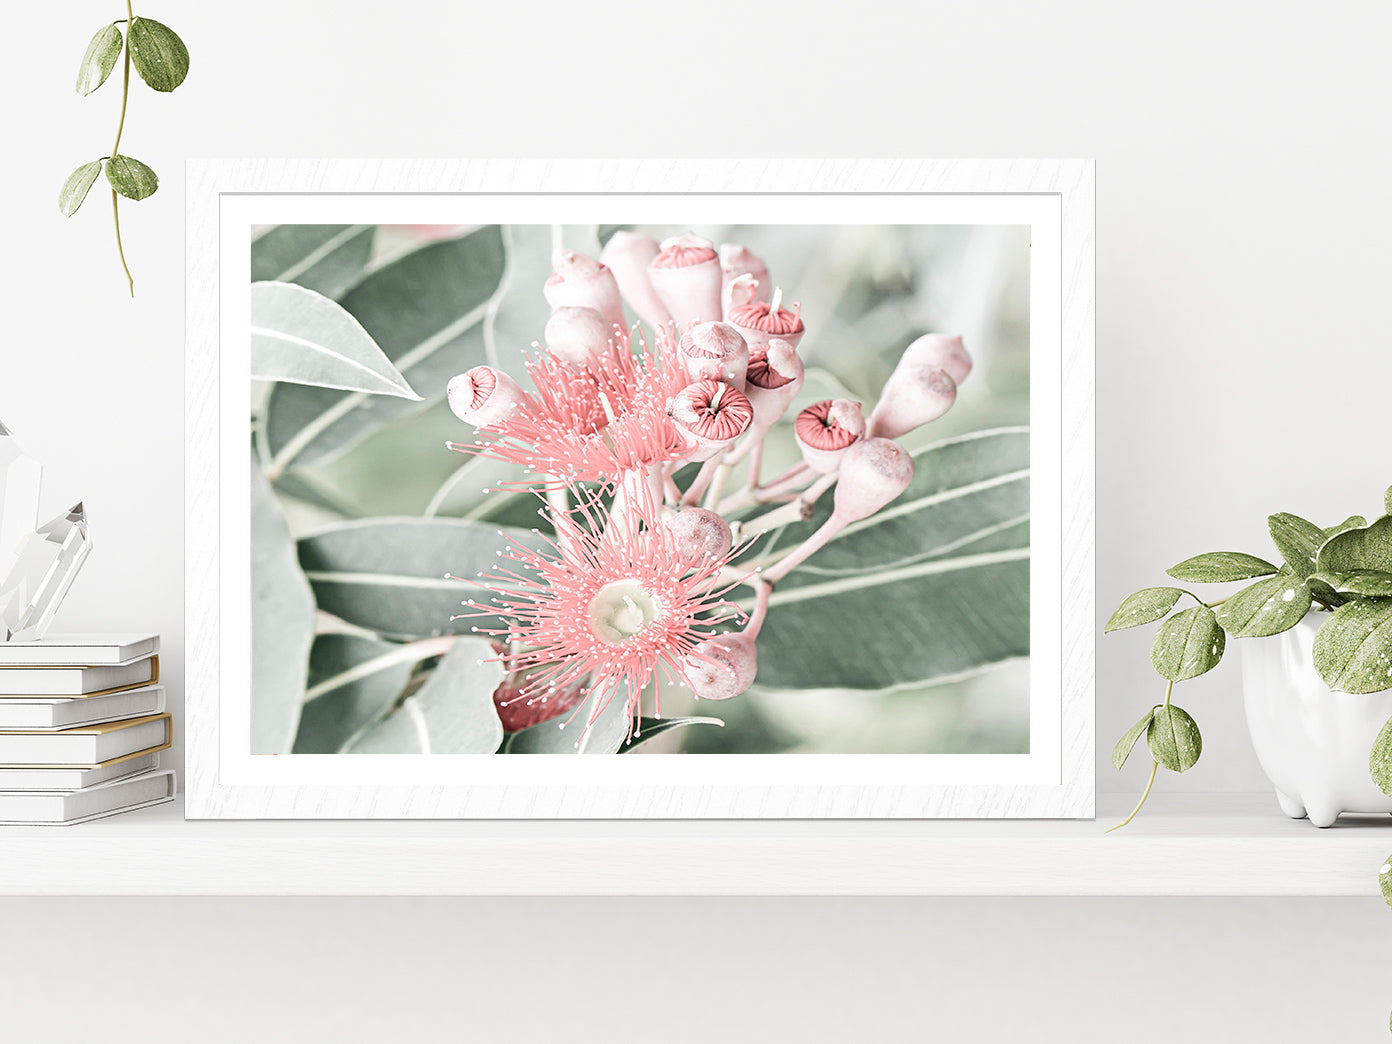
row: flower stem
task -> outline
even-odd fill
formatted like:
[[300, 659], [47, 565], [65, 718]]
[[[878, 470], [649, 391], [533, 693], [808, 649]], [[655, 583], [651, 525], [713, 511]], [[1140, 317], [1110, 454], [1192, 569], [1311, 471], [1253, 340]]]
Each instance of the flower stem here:
[[[130, 31], [134, 18], [132, 7], [132, 0], [127, 0], [128, 17], [126, 21], [127, 30], [125, 35], [121, 110], [114, 144], [111, 155], [112, 160], [118, 155], [127, 109], [129, 90], [131, 59]], [[114, 186], [111, 193], [116, 242], [121, 263], [128, 281], [130, 296], [134, 298], [134, 285], [132, 276], [125, 258], [120, 230], [118, 196]]]

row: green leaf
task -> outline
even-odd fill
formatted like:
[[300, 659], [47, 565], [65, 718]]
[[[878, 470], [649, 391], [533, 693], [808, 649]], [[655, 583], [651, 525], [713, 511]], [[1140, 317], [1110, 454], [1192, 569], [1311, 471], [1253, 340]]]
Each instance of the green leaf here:
[[[758, 685], [767, 688], [835, 688], [876, 689], [966, 674], [1029, 653], [1028, 430], [997, 428], [931, 444], [914, 454], [916, 476], [907, 491], [880, 513], [852, 526], [778, 584], [759, 642]], [[805, 524], [787, 527], [782, 546], [792, 546], [829, 514], [827, 503]]]
[[1371, 599], [1350, 602], [1340, 607], [1320, 628], [1313, 643], [1313, 658], [1315, 666], [1332, 690], [1357, 694], [1383, 691], [1392, 686], [1392, 599]]
[[1111, 761], [1115, 769], [1121, 770], [1141, 735], [1147, 731], [1154, 717], [1154, 708], [1141, 719], [1133, 725], [1114, 747], [1111, 757]]
[[251, 281], [292, 282], [336, 300], [359, 277], [371, 257], [376, 228], [370, 225], [279, 225], [268, 230], [251, 242]]
[[630, 721], [623, 694], [617, 691], [600, 713], [588, 735], [583, 734], [589, 711], [589, 704], [583, 705], [573, 719], [567, 713], [509, 735], [502, 751], [507, 754], [534, 754], [593, 755], [618, 753], [627, 737]]
[[[429, 402], [442, 399], [449, 377], [486, 362], [481, 329], [488, 301], [500, 283], [505, 259], [499, 228], [490, 226], [463, 237], [426, 245], [368, 274], [341, 296], [340, 304], [357, 319], [409, 383]], [[267, 434], [276, 472], [291, 463], [308, 464], [333, 458], [373, 431], [418, 407], [401, 399], [293, 385], [279, 385], [271, 395], [267, 409]]]
[[1355, 528], [1362, 528], [1368, 525], [1366, 518], [1355, 515], [1348, 518], [1337, 526], [1328, 528], [1324, 531], [1326, 540], [1336, 535]]
[[1302, 579], [1309, 576], [1315, 570], [1315, 561], [1320, 547], [1326, 539], [1323, 529], [1304, 519], [1290, 513], [1278, 513], [1270, 516], [1268, 522], [1271, 537], [1291, 572]]
[[1385, 901], [1389, 907], [1392, 907], [1392, 855], [1388, 855], [1379, 871], [1379, 886]]
[[1317, 579], [1329, 589], [1341, 594], [1352, 595], [1363, 597], [1392, 597], [1392, 572], [1373, 570], [1355, 570], [1348, 572], [1315, 573], [1311, 579]]
[[79, 68], [75, 88], [80, 95], [86, 96], [102, 85], [109, 76], [121, 54], [123, 46], [123, 37], [121, 32], [114, 24], [105, 26], [96, 33], [89, 43]]
[[1385, 511], [1388, 515], [1392, 515], [1392, 486], [1389, 486], [1385, 493], [1385, 498], [1384, 502], [1385, 506]]
[[1273, 635], [1289, 629], [1302, 620], [1308, 612], [1311, 604], [1311, 591], [1303, 580], [1287, 574], [1258, 581], [1236, 593], [1216, 610], [1216, 618], [1227, 633], [1236, 638], [1261, 637]]
[[1173, 704], [1158, 707], [1147, 730], [1147, 744], [1155, 761], [1171, 771], [1182, 772], [1194, 766], [1200, 758], [1202, 750], [1202, 740], [1197, 724], [1189, 714]]
[[1186, 560], [1167, 570], [1168, 575], [1176, 579], [1187, 582], [1219, 583], [1247, 579], [1277, 573], [1277, 567], [1259, 558], [1241, 552], [1213, 552], [1199, 555]]
[[189, 70], [189, 53], [184, 43], [175, 32], [163, 24], [147, 17], [137, 17], [129, 24], [131, 60], [142, 79], [152, 88], [161, 92], [171, 92], [183, 82]]
[[97, 160], [79, 167], [68, 176], [60, 190], [59, 207], [64, 216], [72, 216], [83, 203], [91, 187], [102, 168], [103, 160]]
[[599, 243], [601, 247], [605, 246], [615, 233], [619, 231], [632, 231], [633, 225], [616, 224], [606, 225], [600, 224], [597, 228], [596, 232]]
[[293, 283], [259, 282], [250, 287], [251, 325], [251, 376], [256, 379], [285, 381], [321, 387], [420, 399], [353, 316], [329, 298]]
[[701, 724], [723, 727], [725, 723], [721, 719], [701, 716], [687, 716], [689, 717], [663, 718], [642, 717], [632, 741], [621, 744], [618, 753], [629, 753], [644, 743], [674, 729]]
[[1336, 608], [1349, 601], [1349, 597], [1340, 594], [1327, 582], [1322, 574], [1316, 572], [1306, 579], [1306, 584], [1312, 594], [1312, 598], [1320, 601], [1323, 605]]
[[504, 736], [492, 696], [507, 674], [493, 657], [488, 640], [465, 636], [454, 643], [420, 689], [387, 718], [366, 731], [347, 748], [346, 754], [491, 754], [497, 752]]
[[1105, 633], [1155, 622], [1169, 613], [1184, 592], [1176, 588], [1154, 587], [1138, 591], [1127, 597], [1110, 618], [1104, 628]]
[[1157, 633], [1152, 644], [1152, 663], [1158, 673], [1170, 681], [1187, 680], [1207, 672], [1220, 662], [1225, 646], [1225, 634], [1212, 610], [1202, 606], [1182, 611], [1167, 619]]
[[108, 182], [117, 193], [133, 200], [141, 200], [153, 194], [158, 189], [158, 178], [152, 169], [140, 161], [123, 155], [110, 157], [106, 162], [105, 171]]
[[1392, 572], [1392, 516], [1386, 516], [1365, 527], [1357, 527], [1346, 530], [1329, 539], [1320, 550], [1318, 557], [1318, 571], [1325, 573], [1343, 573], [1365, 570]]
[[462, 611], [461, 602], [472, 597], [486, 603], [489, 595], [474, 583], [445, 579], [446, 572], [471, 580], [497, 562], [497, 553], [509, 544], [533, 540], [528, 530], [509, 530], [453, 519], [375, 518], [337, 523], [303, 537], [299, 543], [299, 561], [314, 589], [319, 608], [356, 625], [396, 639], [467, 633], [472, 626], [492, 627], [498, 624], [496, 617], [449, 619]]
[[[1385, 794], [1392, 796], [1392, 718], [1383, 725], [1370, 750], [1369, 766], [1372, 779]], [[1385, 879], [1389, 878], [1388, 868], [1384, 866], [1381, 876]], [[1387, 885], [1384, 883], [1384, 895], [1387, 896]]]
[[275, 498], [253, 455], [251, 462], [250, 526], [251, 530], [251, 602], [252, 624], [250, 659], [252, 667], [251, 688], [251, 752], [255, 754], [284, 754], [292, 750], [306, 687], [308, 660], [314, 631], [315, 607], [309, 585], [296, 563], [294, 544]]
[[395, 644], [353, 634], [330, 633], [317, 636], [310, 652], [308, 686], [293, 750], [297, 754], [336, 754], [360, 732], [389, 713], [408, 682], [414, 664], [426, 656], [417, 646]]

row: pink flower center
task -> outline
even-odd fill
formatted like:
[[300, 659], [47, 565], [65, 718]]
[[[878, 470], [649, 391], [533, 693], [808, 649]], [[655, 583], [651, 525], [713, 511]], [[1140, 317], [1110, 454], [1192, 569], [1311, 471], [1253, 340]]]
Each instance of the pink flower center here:
[[738, 437], [749, 427], [753, 417], [753, 409], [746, 395], [718, 380], [704, 380], [688, 386], [673, 399], [672, 416], [698, 437], [713, 441], [729, 441]]
[[659, 252], [651, 263], [651, 267], [662, 268], [683, 268], [714, 260], [717, 256], [716, 252], [711, 246], [678, 241], [671, 244]]
[[734, 309], [729, 320], [737, 326], [779, 336], [785, 336], [797, 333], [804, 328], [800, 318], [800, 305], [797, 306], [799, 311], [795, 312], [780, 308], [775, 309], [771, 303], [759, 301], [753, 301]]
[[471, 394], [470, 410], [478, 410], [484, 405], [496, 389], [498, 381], [497, 375], [491, 368], [484, 366], [475, 368], [467, 373]]
[[636, 581], [620, 580], [605, 584], [592, 598], [588, 607], [590, 628], [601, 641], [607, 644], [619, 644], [641, 633], [662, 615], [661, 604], [654, 595]]
[[766, 344], [751, 350], [746, 378], [749, 383], [757, 387], [768, 390], [777, 389], [793, 382], [793, 377], [782, 374], [771, 367], [768, 361], [768, 349]]
[[823, 400], [804, 409], [797, 416], [794, 423], [795, 433], [802, 442], [815, 449], [831, 451], [843, 449], [857, 440], [859, 434], [842, 426], [832, 414], [834, 400]]

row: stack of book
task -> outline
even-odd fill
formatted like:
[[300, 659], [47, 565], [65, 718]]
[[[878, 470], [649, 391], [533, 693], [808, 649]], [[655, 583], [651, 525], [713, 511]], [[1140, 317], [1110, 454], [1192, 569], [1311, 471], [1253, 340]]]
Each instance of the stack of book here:
[[0, 824], [73, 824], [174, 799], [176, 786], [173, 770], [159, 768], [160, 752], [171, 745], [171, 724], [159, 675], [158, 636], [146, 634], [53, 636], [34, 642], [0, 643]]

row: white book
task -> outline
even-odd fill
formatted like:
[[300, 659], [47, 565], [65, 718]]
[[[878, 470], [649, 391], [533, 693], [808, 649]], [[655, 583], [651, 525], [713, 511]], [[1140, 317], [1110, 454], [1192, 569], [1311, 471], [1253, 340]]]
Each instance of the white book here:
[[34, 790], [51, 791], [65, 791], [82, 789], [149, 771], [159, 767], [160, 753], [152, 752], [112, 760], [100, 765], [88, 767], [60, 767], [42, 766], [30, 767], [0, 766], [0, 791]]
[[0, 791], [0, 824], [69, 825], [169, 801], [175, 797], [176, 783], [174, 771], [166, 769], [152, 771], [78, 790], [58, 792], [32, 791]]
[[104, 723], [160, 713], [165, 710], [165, 691], [162, 685], [153, 685], [79, 698], [48, 698], [12, 697], [0, 700], [0, 730], [24, 730], [51, 731]]
[[155, 655], [127, 664], [102, 665], [81, 667], [71, 666], [0, 667], [0, 697], [19, 696], [54, 696], [75, 697], [108, 692], [116, 689], [157, 683], [159, 679], [159, 658]]
[[0, 667], [21, 666], [87, 666], [128, 664], [148, 657], [159, 651], [159, 635], [146, 633], [123, 633], [119, 634], [50, 634], [35, 642], [0, 642]]
[[170, 745], [170, 714], [157, 715], [53, 732], [0, 731], [0, 765], [33, 766], [95, 766], [112, 759], [136, 753], [150, 752]]

